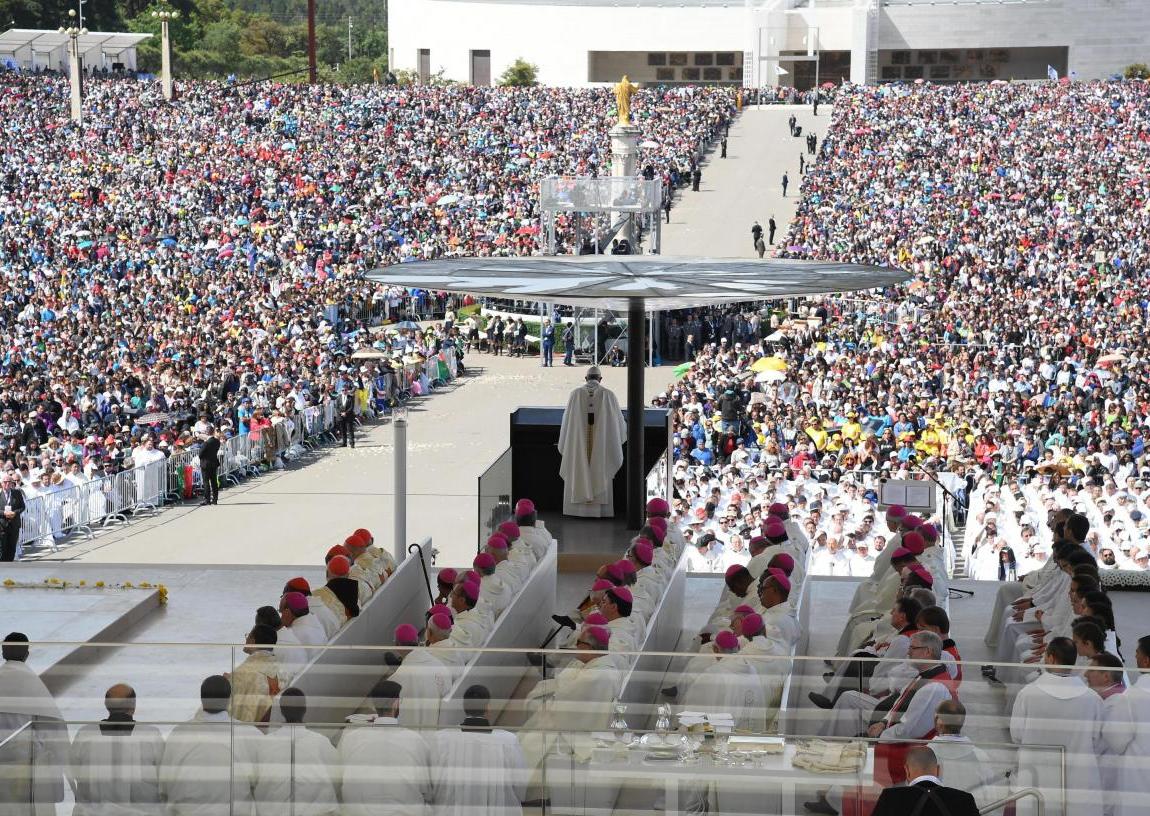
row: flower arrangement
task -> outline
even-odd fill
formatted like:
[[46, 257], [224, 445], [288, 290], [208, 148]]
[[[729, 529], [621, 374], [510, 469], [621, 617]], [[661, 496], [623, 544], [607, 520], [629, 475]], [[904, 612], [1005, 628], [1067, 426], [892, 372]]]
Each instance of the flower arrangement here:
[[154, 590], [158, 593], [158, 598], [160, 605], [166, 605], [169, 593], [167, 587], [162, 584], [154, 584], [146, 581], [135, 583], [128, 581], [111, 583], [101, 580], [96, 581], [90, 584], [86, 579], [73, 582], [54, 577], [44, 579], [40, 582], [22, 582], [9, 578], [3, 580], [2, 585], [4, 589], [57, 589], [64, 590], [72, 588], [82, 588], [114, 591], [135, 589]]

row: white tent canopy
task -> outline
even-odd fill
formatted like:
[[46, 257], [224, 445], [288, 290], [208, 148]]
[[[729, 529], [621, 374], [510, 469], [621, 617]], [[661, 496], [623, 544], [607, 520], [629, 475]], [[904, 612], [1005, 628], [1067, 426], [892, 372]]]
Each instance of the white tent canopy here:
[[[68, 52], [69, 36], [55, 30], [13, 29], [0, 32], [0, 64], [10, 62], [20, 69], [31, 70], [42, 68], [53, 70], [66, 70], [68, 66]], [[91, 31], [78, 37], [79, 50], [83, 66], [90, 69], [110, 69], [113, 63], [121, 63], [130, 70], [134, 70], [136, 64], [135, 51], [139, 43], [154, 36], [146, 33], [106, 32]]]
[[880, 288], [907, 282], [909, 274], [898, 269], [842, 263], [784, 259], [754, 260], [659, 256], [617, 256], [589, 255], [501, 258], [454, 258], [389, 266], [368, 273], [368, 278], [389, 284], [435, 290], [626, 310], [631, 300], [642, 297], [646, 310], [685, 308], [711, 304]]

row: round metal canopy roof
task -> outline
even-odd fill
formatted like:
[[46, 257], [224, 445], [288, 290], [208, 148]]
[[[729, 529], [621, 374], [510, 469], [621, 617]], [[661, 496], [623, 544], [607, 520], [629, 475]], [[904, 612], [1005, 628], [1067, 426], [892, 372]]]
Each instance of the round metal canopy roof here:
[[373, 270], [366, 277], [387, 284], [453, 292], [625, 310], [633, 299], [642, 298], [648, 310], [683, 308], [718, 303], [881, 288], [906, 282], [910, 274], [894, 268], [815, 261], [782, 259], [749, 260], [662, 256], [619, 256], [587, 255], [496, 258], [456, 258], [400, 264]]

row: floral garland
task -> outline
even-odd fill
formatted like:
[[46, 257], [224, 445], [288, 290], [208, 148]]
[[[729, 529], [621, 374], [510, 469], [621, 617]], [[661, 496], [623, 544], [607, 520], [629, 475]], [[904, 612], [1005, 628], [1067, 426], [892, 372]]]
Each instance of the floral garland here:
[[44, 579], [41, 583], [19, 582], [9, 578], [2, 581], [2, 587], [10, 589], [48, 589], [91, 588], [103, 590], [123, 590], [138, 589], [149, 590], [153, 589], [157, 591], [160, 605], [166, 605], [168, 597], [168, 590], [165, 585], [146, 582], [133, 583], [129, 581], [121, 582], [113, 582], [97, 581], [90, 583], [85, 580], [71, 582], [53, 577]]

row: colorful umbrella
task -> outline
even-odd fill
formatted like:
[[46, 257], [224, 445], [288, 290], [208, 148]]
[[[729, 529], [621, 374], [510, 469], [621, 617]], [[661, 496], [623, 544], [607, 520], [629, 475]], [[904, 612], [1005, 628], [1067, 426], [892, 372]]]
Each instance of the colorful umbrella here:
[[757, 373], [768, 371], [785, 372], [787, 365], [784, 359], [777, 357], [764, 357], [756, 361], [751, 365], [751, 370]]

